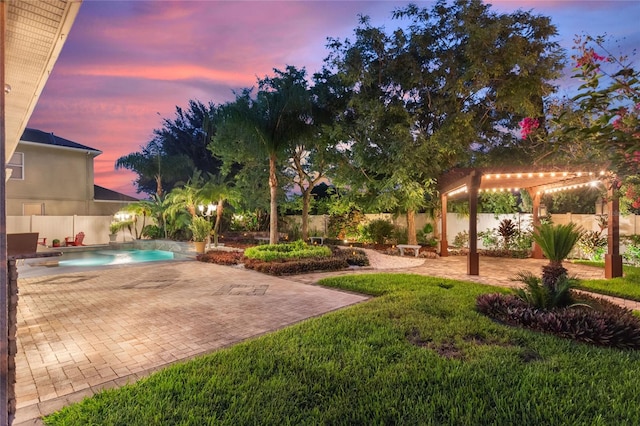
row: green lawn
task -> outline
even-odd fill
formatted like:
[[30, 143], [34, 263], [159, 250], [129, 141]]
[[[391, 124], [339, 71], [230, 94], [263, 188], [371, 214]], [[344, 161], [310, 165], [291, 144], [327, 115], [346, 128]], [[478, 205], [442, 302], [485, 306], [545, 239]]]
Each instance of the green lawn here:
[[477, 313], [474, 308], [476, 295], [488, 292], [507, 291], [481, 285], [414, 275], [384, 274], [363, 274], [323, 280], [322, 284], [378, 296], [368, 302], [323, 316], [197, 359], [165, 369], [133, 385], [106, 391], [47, 417], [45, 423], [51, 425], [263, 425], [420, 424], [479, 425], [601, 425], [640, 424], [640, 353], [594, 347], [498, 324]]
[[[623, 277], [611, 279], [591, 280], [581, 280], [577, 288], [598, 293], [625, 298], [631, 300], [640, 301], [640, 268], [627, 265], [623, 265]], [[604, 268], [604, 262], [599, 262], [577, 261], [575, 262]]]

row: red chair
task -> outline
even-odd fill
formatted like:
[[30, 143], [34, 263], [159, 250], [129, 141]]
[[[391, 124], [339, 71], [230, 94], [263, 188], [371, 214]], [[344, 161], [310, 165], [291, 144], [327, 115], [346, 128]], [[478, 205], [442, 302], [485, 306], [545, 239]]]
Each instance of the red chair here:
[[84, 232], [81, 232], [76, 235], [74, 240], [71, 239], [71, 237], [66, 237], [65, 240], [65, 245], [68, 246], [83, 246], [83, 240], [85, 236]]

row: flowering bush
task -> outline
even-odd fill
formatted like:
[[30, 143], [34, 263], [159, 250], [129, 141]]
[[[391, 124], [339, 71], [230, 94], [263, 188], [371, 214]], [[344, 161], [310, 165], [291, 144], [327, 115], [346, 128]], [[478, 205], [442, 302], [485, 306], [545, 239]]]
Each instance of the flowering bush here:
[[[588, 36], [576, 40], [576, 54], [572, 56], [576, 64], [574, 77], [581, 80], [580, 93], [572, 99], [578, 103], [583, 114], [590, 119], [590, 125], [582, 129], [582, 134], [595, 142], [608, 157], [611, 169], [620, 179], [638, 174], [640, 170], [640, 72], [634, 68], [626, 56], [615, 57], [604, 48], [605, 39], [601, 37], [595, 38]], [[596, 53], [596, 48], [607, 54], [603, 55]]]
[[538, 119], [534, 118], [527, 117], [518, 123], [521, 129], [521, 135], [522, 139], [526, 139], [534, 130], [538, 129], [540, 124]]

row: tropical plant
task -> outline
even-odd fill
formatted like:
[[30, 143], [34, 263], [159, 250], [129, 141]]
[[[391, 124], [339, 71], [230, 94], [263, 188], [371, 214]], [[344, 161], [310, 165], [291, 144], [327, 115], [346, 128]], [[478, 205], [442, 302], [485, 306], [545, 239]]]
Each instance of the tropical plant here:
[[574, 278], [570, 278], [563, 274], [557, 282], [554, 290], [549, 287], [542, 284], [541, 278], [527, 271], [528, 272], [519, 272], [514, 279], [514, 281], [519, 281], [524, 284], [524, 288], [517, 288], [513, 290], [517, 297], [535, 308], [544, 309], [551, 309], [557, 307], [562, 307], [571, 305], [574, 301], [571, 294], [571, 289], [578, 281]]
[[542, 224], [536, 227], [533, 234], [533, 239], [540, 247], [544, 255], [549, 261], [548, 265], [543, 266], [542, 282], [548, 289], [554, 293], [561, 282], [562, 277], [566, 277], [567, 270], [562, 266], [562, 262], [570, 253], [582, 234], [582, 230], [574, 223], [572, 222], [564, 225]]
[[242, 158], [242, 155], [254, 157], [264, 155], [263, 159], [268, 159], [270, 204], [270, 243], [275, 244], [278, 240], [278, 194], [279, 184], [278, 177], [285, 152], [292, 147], [311, 130], [311, 99], [304, 71], [289, 65], [285, 71], [274, 69], [275, 76], [258, 80], [258, 91], [253, 98], [251, 89], [245, 89], [237, 95], [234, 102], [226, 104], [222, 109], [222, 121], [216, 135], [209, 146], [212, 153], [222, 158], [228, 169], [233, 164], [243, 163], [244, 160], [255, 161], [247, 158]]
[[240, 194], [232, 185], [230, 181], [226, 180], [224, 176], [220, 174], [215, 176], [209, 174], [208, 178], [198, 192], [198, 199], [216, 203], [216, 217], [213, 229], [214, 242], [214, 246], [218, 246], [218, 240], [223, 214], [225, 203], [237, 203], [240, 199]]
[[127, 221], [112, 221], [109, 225], [109, 231], [111, 235], [117, 234], [120, 231], [127, 227], [127, 225], [131, 222]]
[[498, 233], [502, 238], [503, 242], [503, 246], [505, 250], [509, 250], [511, 241], [517, 234], [518, 230], [514, 222], [510, 219], [503, 219], [500, 223], [498, 227]]
[[456, 235], [452, 244], [455, 248], [459, 248], [468, 247], [469, 241], [469, 236], [468, 231], [462, 231], [457, 234]]
[[602, 236], [602, 231], [585, 231], [582, 235], [577, 244], [582, 253], [586, 256], [587, 259], [597, 261], [601, 261], [603, 257], [605, 248], [607, 245], [607, 239]]
[[434, 228], [432, 223], [426, 223], [422, 229], [417, 232], [417, 238], [418, 242], [425, 244], [432, 247], [437, 245], [437, 239], [433, 236]]
[[377, 219], [370, 222], [363, 227], [363, 232], [365, 239], [375, 242], [377, 244], [384, 244], [387, 239], [391, 236], [394, 229], [394, 225], [387, 220], [383, 219]]
[[626, 242], [626, 248], [623, 257], [626, 263], [636, 266], [640, 266], [640, 235], [630, 235], [625, 238]]
[[191, 230], [192, 234], [193, 241], [198, 242], [202, 242], [206, 241], [210, 234], [212, 228], [211, 224], [207, 218], [197, 216], [193, 217], [189, 228]]
[[112, 235], [117, 234], [121, 228], [120, 229], [119, 222], [114, 222], [109, 223], [109, 233]]
[[189, 158], [183, 155], [176, 155], [170, 156], [164, 151], [159, 140], [155, 139], [142, 148], [141, 152], [136, 152], [128, 154], [117, 159], [115, 165], [115, 169], [127, 169], [132, 171], [138, 175], [135, 182], [138, 192], [154, 193], [161, 197], [164, 193], [166, 183], [171, 184], [177, 180], [189, 170], [192, 170], [193, 164]]

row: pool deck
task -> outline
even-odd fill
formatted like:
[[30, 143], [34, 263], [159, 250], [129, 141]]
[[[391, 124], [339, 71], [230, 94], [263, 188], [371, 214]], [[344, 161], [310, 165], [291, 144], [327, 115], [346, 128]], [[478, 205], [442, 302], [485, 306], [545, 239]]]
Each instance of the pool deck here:
[[[470, 281], [499, 286], [514, 286], [511, 277], [516, 271], [529, 270], [537, 273], [546, 261], [527, 259], [480, 258], [480, 276], [466, 275], [466, 258], [457, 256], [435, 259], [389, 256], [367, 250], [372, 267], [325, 273], [315, 273], [278, 278], [239, 268], [191, 261], [156, 262], [85, 269], [39, 267], [35, 274], [27, 264], [19, 268], [18, 343], [16, 392], [18, 408], [14, 425], [41, 425], [40, 417], [102, 390], [133, 382], [171, 364], [209, 353], [322, 314], [365, 301], [369, 297], [314, 285], [322, 278], [356, 273], [403, 272]], [[569, 272], [583, 278], [603, 278], [603, 269], [566, 263]], [[608, 298], [631, 309], [640, 309], [640, 303]]]
[[117, 387], [135, 381], [171, 364], [226, 347], [337, 309], [367, 300], [366, 296], [305, 284], [237, 268], [193, 261], [171, 261], [121, 265], [90, 270], [49, 268], [57, 274], [26, 277], [29, 266], [23, 266], [19, 279], [17, 379], [16, 387], [17, 411], [13, 425], [42, 425], [39, 418], [106, 388]]

